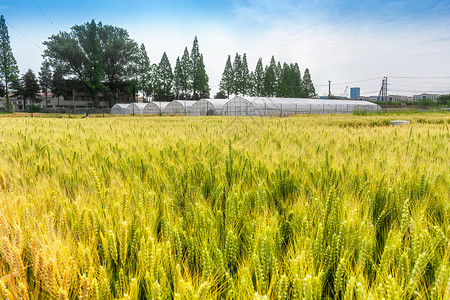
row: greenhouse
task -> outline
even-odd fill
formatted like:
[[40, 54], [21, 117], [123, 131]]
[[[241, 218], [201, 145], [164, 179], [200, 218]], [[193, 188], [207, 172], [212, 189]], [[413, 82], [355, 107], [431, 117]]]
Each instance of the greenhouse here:
[[126, 114], [143, 114], [143, 111], [145, 107], [148, 103], [132, 103], [126, 108], [125, 113]]
[[115, 104], [111, 109], [111, 113], [114, 114], [125, 114], [125, 112], [126, 108], [131, 104]]
[[166, 106], [171, 102], [149, 102], [151, 103], [147, 103], [145, 107], [144, 106], [143, 114], [159, 115], [164, 113]]
[[233, 116], [286, 116], [296, 114], [341, 114], [352, 113], [355, 111], [360, 111], [373, 112], [381, 110], [380, 106], [370, 102], [365, 101], [349, 100], [318, 99], [304, 98], [281, 98], [259, 97], [238, 97], [232, 99], [224, 105], [223, 114]]
[[193, 104], [189, 111], [189, 115], [192, 116], [219, 115], [222, 115], [224, 105], [230, 100], [228, 99], [202, 99]]
[[239, 96], [237, 96], [227, 102], [223, 107], [223, 111], [222, 114], [228, 116], [256, 116], [258, 115], [255, 108], [254, 104], [249, 100], [246, 99], [254, 99], [250, 97], [248, 97], [244, 98]]
[[189, 110], [197, 101], [185, 100], [174, 100], [169, 103], [165, 108], [164, 113], [167, 114], [171, 114], [176, 115], [174, 114], [183, 115], [187, 115]]

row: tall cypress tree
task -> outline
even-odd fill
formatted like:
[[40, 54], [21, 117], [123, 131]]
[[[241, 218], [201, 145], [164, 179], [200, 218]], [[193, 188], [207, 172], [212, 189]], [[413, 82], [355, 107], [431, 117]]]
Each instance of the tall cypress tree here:
[[187, 47], [186, 47], [180, 62], [180, 66], [181, 68], [179, 76], [180, 84], [180, 99], [190, 99], [191, 97], [192, 83], [192, 63], [189, 52]]
[[312, 98], [316, 96], [316, 93], [315, 88], [311, 79], [311, 76], [308, 68], [306, 68], [304, 73], [303, 80], [303, 84], [305, 96], [309, 98]]
[[166, 52], [164, 52], [160, 62], [157, 68], [157, 72], [155, 80], [156, 84], [155, 85], [156, 100], [172, 100], [173, 98], [172, 92], [173, 74], [171, 66], [168, 58]]
[[240, 94], [242, 81], [242, 63], [241, 56], [237, 53], [236, 53], [232, 68], [233, 70], [234, 83], [233, 92], [235, 94]]
[[265, 70], [264, 85], [264, 96], [271, 97], [275, 96], [276, 90], [276, 78], [277, 80], [276, 73], [276, 63], [274, 57], [275, 56], [272, 56], [269, 67], [267, 65]]
[[291, 73], [290, 66], [286, 63], [284, 63], [282, 68], [281, 73], [279, 76], [278, 85], [277, 97], [282, 97], [287, 98], [292, 97], [291, 93], [292, 89], [291, 78]]
[[278, 61], [276, 65], [275, 71], [276, 77], [276, 89], [275, 91], [276, 97], [281, 97], [280, 95], [282, 94], [281, 89], [281, 80], [283, 72], [283, 69], [280, 62]]
[[203, 98], [210, 98], [210, 92], [209, 83], [208, 85], [209, 78], [207, 74], [206, 75], [206, 71], [204, 63], [203, 55], [201, 55], [200, 58], [199, 78], [199, 90], [198, 92], [199, 96], [197, 100]]
[[192, 72], [192, 99], [197, 100], [203, 95], [209, 95], [209, 86], [208, 81], [209, 81], [208, 77], [206, 73], [205, 66], [203, 61], [203, 57], [199, 50], [199, 46], [197, 36], [196, 36], [193, 42], [193, 47], [191, 52]]
[[292, 82], [293, 86], [292, 88], [293, 92], [293, 96], [294, 98], [298, 98], [303, 97], [303, 87], [301, 73], [298, 63], [294, 63], [296, 64], [291, 65]]
[[248, 92], [249, 96], [254, 97], [258, 96], [257, 95], [255, 85], [255, 74], [252, 70], [249, 75], [249, 90]]
[[234, 91], [234, 80], [233, 67], [232, 67], [230, 55], [228, 55], [228, 58], [223, 72], [221, 81], [219, 87], [220, 87], [220, 91], [224, 92], [227, 96], [227, 99]]
[[254, 72], [253, 80], [254, 92], [253, 92], [255, 96], [259, 96], [257, 97], [263, 96], [264, 80], [264, 70], [262, 60], [262, 58], [259, 58]]
[[199, 83], [199, 76], [198, 72], [200, 61], [200, 54], [197, 36], [196, 35], [193, 42], [193, 46], [191, 52], [192, 73], [191, 75], [192, 81], [192, 99], [195, 99], [198, 91]]
[[249, 94], [250, 84], [250, 79], [248, 65], [246, 53], [244, 53], [242, 57], [241, 66], [241, 78], [240, 89], [241, 87], [240, 93], [243, 95], [247, 95]]
[[175, 99], [180, 99], [181, 80], [182, 72], [182, 68], [181, 64], [180, 59], [181, 58], [177, 57], [176, 64], [174, 70], [174, 83], [173, 81], [174, 87], [174, 93]]
[[9, 86], [12, 82], [14, 80], [18, 78], [18, 74], [19, 72], [17, 64], [12, 52], [8, 31], [5, 20], [3, 14], [0, 17], [0, 78], [3, 83], [6, 97], [6, 107], [9, 108]]
[[139, 79], [138, 86], [138, 90], [142, 92], [144, 96], [148, 97], [153, 93], [152, 76], [150, 59], [149, 58], [146, 50], [144, 44], [141, 44], [139, 51], [139, 56], [138, 75]]

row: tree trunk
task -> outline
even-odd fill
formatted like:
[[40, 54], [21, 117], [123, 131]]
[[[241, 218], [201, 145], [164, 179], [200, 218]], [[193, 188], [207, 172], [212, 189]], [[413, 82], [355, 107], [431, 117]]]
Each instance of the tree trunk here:
[[89, 91], [91, 95], [93, 102], [95, 108], [99, 108], [98, 94], [96, 89], [89, 89]]
[[8, 88], [8, 80], [9, 79], [5, 78], [5, 86], [6, 102], [6, 110], [9, 111], [10, 109], [9, 95]]

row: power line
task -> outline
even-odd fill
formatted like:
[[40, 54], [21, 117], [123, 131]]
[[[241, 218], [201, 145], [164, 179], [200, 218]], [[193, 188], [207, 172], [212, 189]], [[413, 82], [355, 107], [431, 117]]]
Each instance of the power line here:
[[427, 86], [421, 86], [409, 84], [410, 85], [406, 84], [389, 83], [389, 86], [393, 86], [397, 87], [397, 86], [401, 87], [412, 88], [424, 88], [443, 89], [449, 89], [450, 87], [450, 86], [442, 86], [438, 87], [434, 86], [433, 87]]
[[420, 93], [448, 93], [450, 90], [430, 90], [426, 91], [422, 90], [408, 90], [394, 89], [390, 89], [390, 91], [395, 92], [403, 92]]
[[55, 28], [56, 29], [59, 31], [61, 31], [53, 22], [50, 18], [44, 11], [40, 6], [35, 0], [33, 0], [34, 3], [39, 9], [42, 13], [49, 21]]
[[389, 78], [407, 79], [450, 79], [450, 76], [439, 76], [423, 77], [405, 76], [389, 76]]
[[17, 29], [12, 25], [8, 22], [6, 20], [7, 25], [16, 31], [38, 48], [42, 51], [44, 50], [37, 44], [27, 36], [23, 33]]
[[[362, 80], [352, 81], [340, 83], [331, 83], [332, 86], [343, 85], [345, 85], [355, 83], [365, 82], [369, 81], [378, 80], [382, 78], [383, 77], [376, 77], [374, 78], [364, 79]], [[329, 85], [327, 84], [325, 85], [315, 85], [318, 87], [324, 87]]]

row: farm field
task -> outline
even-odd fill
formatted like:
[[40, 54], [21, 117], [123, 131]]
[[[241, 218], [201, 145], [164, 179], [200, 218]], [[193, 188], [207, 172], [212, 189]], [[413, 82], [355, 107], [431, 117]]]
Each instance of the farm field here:
[[450, 299], [450, 114], [402, 115], [411, 124], [393, 127], [388, 124], [398, 116], [317, 115], [284, 118], [220, 117], [162, 117], [58, 118], [0, 117], [0, 299], [366, 299]]

